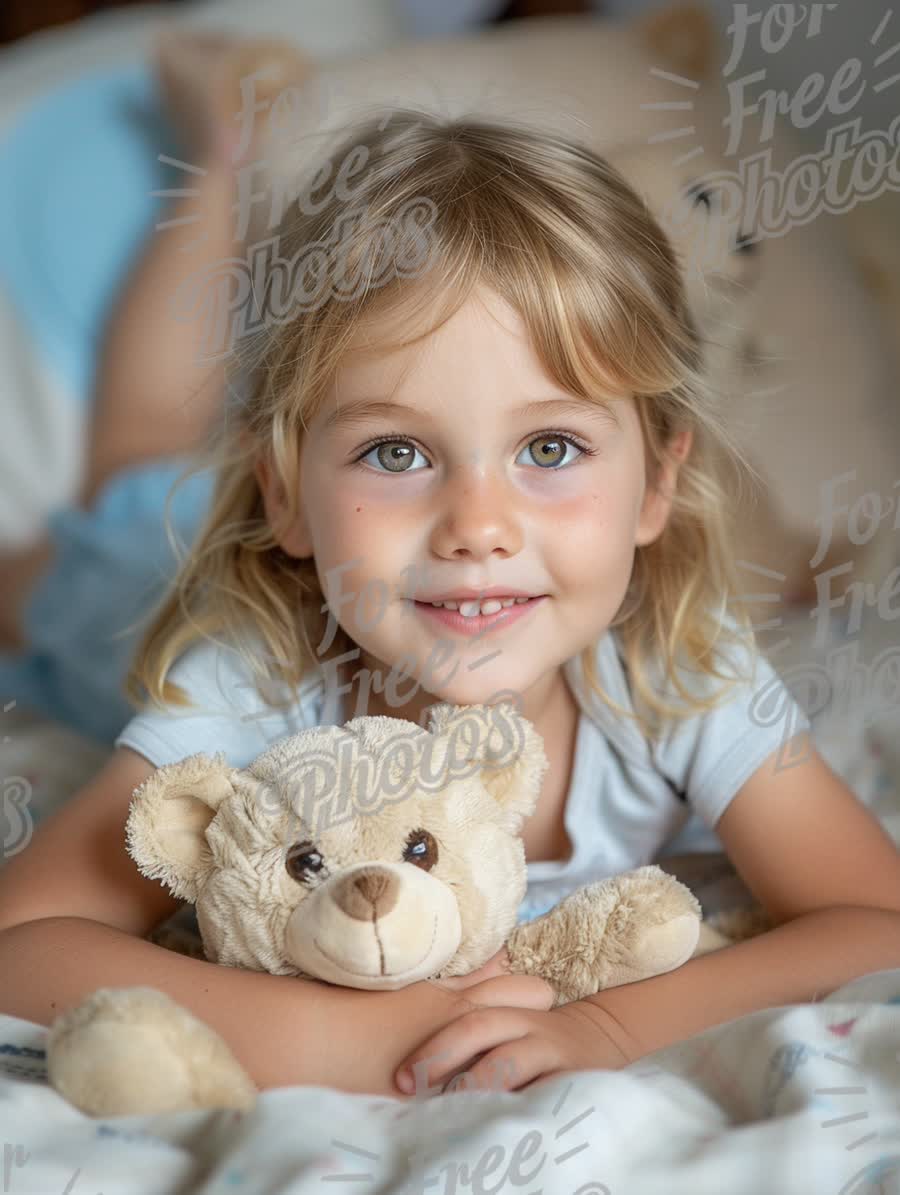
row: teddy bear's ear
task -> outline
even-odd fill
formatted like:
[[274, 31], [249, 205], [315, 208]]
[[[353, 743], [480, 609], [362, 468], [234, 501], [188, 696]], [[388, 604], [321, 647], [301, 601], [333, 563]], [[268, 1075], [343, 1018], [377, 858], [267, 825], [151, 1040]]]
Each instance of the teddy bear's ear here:
[[549, 766], [541, 737], [530, 722], [520, 714], [512, 702], [505, 701], [494, 705], [456, 706], [444, 703], [431, 708], [428, 731], [435, 735], [434, 747], [443, 765], [449, 767], [451, 776], [464, 774], [465, 769], [477, 770], [480, 781], [494, 799], [498, 822], [511, 834], [519, 834], [523, 821], [534, 811], [540, 794], [543, 777]]
[[657, 60], [656, 66], [673, 69], [695, 81], [710, 77], [717, 58], [717, 31], [709, 8], [703, 3], [677, 1], [640, 17], [635, 22], [636, 31]]
[[223, 799], [234, 794], [232, 778], [236, 773], [227, 763], [222, 753], [212, 759], [199, 753], [177, 763], [160, 768], [134, 791], [126, 825], [127, 849], [143, 875], [160, 880], [180, 899], [194, 903], [209, 873], [213, 858], [205, 834]]

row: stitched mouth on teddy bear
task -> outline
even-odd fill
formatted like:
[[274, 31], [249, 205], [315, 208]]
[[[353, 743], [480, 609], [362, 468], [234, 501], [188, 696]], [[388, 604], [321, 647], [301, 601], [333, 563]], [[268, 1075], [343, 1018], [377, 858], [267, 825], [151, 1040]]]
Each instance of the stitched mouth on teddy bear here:
[[[434, 947], [438, 928], [438, 919], [436, 915], [433, 920], [431, 941], [425, 951], [416, 963], [400, 971], [381, 970], [380, 972], [360, 971], [354, 969], [329, 954], [315, 937], [312, 940], [313, 944], [322, 956], [335, 967], [349, 974], [368, 979], [384, 977], [394, 980], [400, 979], [417, 971], [429, 956]], [[377, 929], [373, 924], [373, 928], [377, 935]]]

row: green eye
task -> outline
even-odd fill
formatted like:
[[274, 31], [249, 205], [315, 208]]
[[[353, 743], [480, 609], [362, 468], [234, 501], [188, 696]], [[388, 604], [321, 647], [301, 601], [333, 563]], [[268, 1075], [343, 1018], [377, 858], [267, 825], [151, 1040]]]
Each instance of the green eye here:
[[560, 435], [548, 434], [532, 440], [526, 448], [532, 462], [549, 471], [557, 470], [560, 464], [567, 465], [578, 459], [578, 456], [567, 457], [567, 450], [574, 447], [580, 455], [585, 451], [574, 440]]
[[391, 473], [415, 472], [421, 470], [412, 466], [417, 456], [424, 461], [425, 457], [412, 441], [402, 437], [384, 437], [373, 442], [361, 456], [357, 458], [357, 463], [364, 462], [370, 457], [375, 458], [368, 462], [376, 472]]

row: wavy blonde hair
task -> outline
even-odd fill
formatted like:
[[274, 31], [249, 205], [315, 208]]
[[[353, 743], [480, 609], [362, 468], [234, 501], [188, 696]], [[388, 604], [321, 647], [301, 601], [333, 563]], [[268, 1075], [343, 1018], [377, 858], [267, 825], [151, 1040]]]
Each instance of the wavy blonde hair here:
[[[281, 260], [300, 260], [311, 245], [326, 244], [341, 223], [340, 254], [317, 254], [319, 297], [276, 319], [264, 319], [271, 292], [262, 296], [262, 323], [239, 341], [233, 365], [252, 381], [240, 403], [228, 403], [215, 436], [198, 464], [216, 468], [215, 492], [203, 526], [182, 560], [174, 583], [142, 637], [125, 688], [131, 700], [184, 704], [187, 698], [166, 676], [178, 656], [198, 638], [223, 639], [244, 655], [261, 693], [270, 701], [272, 676], [294, 689], [322, 660], [356, 647], [339, 626], [328, 651], [317, 655], [310, 643], [323, 642], [328, 612], [313, 560], [295, 560], [280, 549], [266, 518], [254, 465], [264, 453], [293, 503], [297, 501], [300, 445], [305, 426], [331, 398], [336, 371], [354, 335], [374, 327], [379, 349], [416, 343], [451, 317], [481, 283], [518, 311], [547, 374], [561, 387], [591, 403], [614, 393], [633, 393], [643, 432], [649, 484], [653, 486], [677, 432], [692, 432], [692, 451], [681, 466], [668, 524], [655, 543], [637, 549], [628, 591], [615, 618], [639, 723], [649, 734], [664, 716], [679, 717], [715, 706], [738, 675], [717, 665], [717, 651], [752, 633], [746, 614], [729, 610], [738, 588], [732, 552], [732, 497], [749, 467], [727, 431], [718, 399], [705, 377], [703, 344], [691, 316], [675, 251], [643, 201], [610, 164], [584, 145], [550, 132], [474, 118], [444, 120], [419, 110], [397, 109], [366, 121], [314, 167], [313, 178], [345, 177], [346, 182], [314, 208], [292, 211], [277, 231]], [[594, 668], [596, 643], [581, 652], [585, 678], [599, 697], [626, 715], [603, 690]], [[698, 692], [679, 675], [681, 667], [724, 682], [717, 693]], [[386, 315], [396, 317], [396, 327], [426, 331], [387, 342], [383, 328]], [[355, 280], [352, 294], [341, 293], [338, 264]], [[268, 276], [266, 287], [283, 285], [285, 277]]]

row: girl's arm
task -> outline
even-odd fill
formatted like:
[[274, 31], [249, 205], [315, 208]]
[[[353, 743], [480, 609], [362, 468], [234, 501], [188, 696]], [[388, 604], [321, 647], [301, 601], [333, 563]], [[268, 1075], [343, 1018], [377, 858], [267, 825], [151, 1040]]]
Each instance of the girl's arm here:
[[743, 784], [716, 825], [716, 831], [741, 877], [776, 927], [760, 936], [691, 960], [673, 972], [600, 993], [589, 1000], [623, 1031], [630, 1054], [635, 1058], [716, 1025], [762, 1008], [813, 1001], [864, 974], [900, 967], [900, 852], [880, 824], [812, 747], [808, 759], [789, 768], [777, 767], [778, 751]]
[[181, 905], [156, 881], [143, 877], [125, 850], [125, 826], [133, 789], [152, 773], [154, 767], [128, 748], [119, 748], [96, 778], [35, 832], [29, 846], [0, 870], [0, 1011], [45, 1025], [102, 986], [150, 985], [165, 992], [219, 1032], [259, 1087], [312, 1084], [398, 1097], [392, 1078], [397, 1063], [420, 1041], [474, 1005], [507, 1004], [533, 1008], [550, 1007], [549, 987], [529, 976], [503, 976], [455, 991], [432, 982], [419, 982], [397, 992], [380, 993], [345, 989], [315, 981], [230, 968], [177, 954], [142, 939]]
[[585, 1000], [601, 1012], [600, 1026], [618, 1043], [629, 1062], [715, 1026], [762, 1009], [815, 1001], [861, 975], [900, 967], [900, 913], [876, 908], [832, 907], [801, 915], [759, 936], [690, 960], [672, 972], [604, 991]]
[[429, 1089], [437, 1089], [457, 1071], [466, 1070], [472, 1087], [501, 1082], [514, 1088], [580, 1068], [616, 1069], [712, 1027], [761, 1009], [814, 1001], [861, 975], [900, 967], [900, 852], [876, 820], [815, 752], [802, 765], [779, 769], [777, 750], [740, 789], [715, 827], [742, 878], [776, 925], [767, 933], [688, 961], [671, 972], [606, 990], [545, 1013], [500, 1008], [460, 1017], [423, 1042], [404, 1061]]
[[584, 1069], [619, 1069], [651, 1053], [759, 1009], [812, 1001], [862, 974], [900, 966], [900, 914], [892, 910], [857, 907], [834, 907], [805, 913], [759, 937], [694, 959], [673, 971], [610, 989], [546, 1012], [498, 1007], [456, 1017], [404, 1059], [397, 1078], [403, 1090], [439, 1091], [452, 1079], [466, 1071], [465, 1084], [477, 1089], [487, 1086], [517, 1089], [559, 1074]]
[[505, 977], [453, 992], [433, 982], [420, 982], [396, 992], [371, 992], [340, 988], [315, 981], [230, 968], [180, 955], [96, 921], [72, 916], [52, 916], [0, 930], [0, 1011], [48, 1026], [57, 1015], [85, 999], [96, 987], [147, 985], [165, 992], [217, 1031], [260, 1089], [292, 1085], [316, 1085], [401, 1099], [392, 1077], [402, 1058], [424, 1039], [464, 1012], [494, 1004], [541, 1006], [534, 986], [499, 987], [527, 977]]
[[94, 920], [136, 936], [143, 936], [173, 914], [182, 904], [157, 881], [144, 878], [126, 850], [125, 826], [134, 789], [156, 770], [146, 759], [125, 747], [115, 750], [100, 772], [53, 815], [37, 827], [28, 846], [8, 861], [0, 872], [0, 929], [40, 918], [64, 916]]

